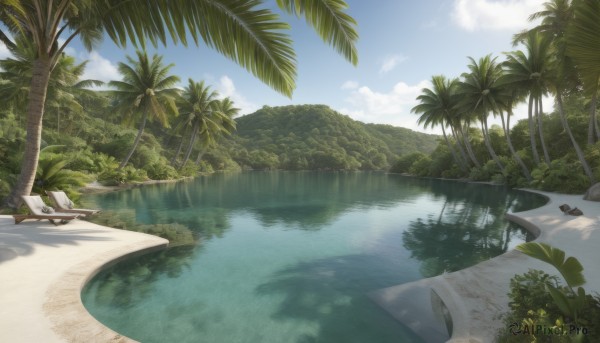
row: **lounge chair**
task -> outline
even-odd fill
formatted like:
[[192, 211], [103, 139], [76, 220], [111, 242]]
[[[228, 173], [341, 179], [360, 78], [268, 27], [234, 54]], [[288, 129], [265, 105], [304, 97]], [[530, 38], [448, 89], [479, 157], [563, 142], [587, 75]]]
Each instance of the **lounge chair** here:
[[65, 192], [61, 191], [46, 191], [46, 193], [53, 202], [57, 210], [64, 213], [78, 213], [83, 215], [87, 217], [93, 214], [100, 212], [100, 210], [86, 209], [78, 208], [74, 208], [74, 204], [68, 197]]
[[61, 224], [77, 218], [82, 215], [80, 214], [56, 212], [45, 204], [41, 197], [36, 195], [37, 196], [22, 196], [23, 200], [32, 214], [17, 214], [13, 215], [16, 225], [27, 219], [45, 220], [46, 219], [55, 225]]

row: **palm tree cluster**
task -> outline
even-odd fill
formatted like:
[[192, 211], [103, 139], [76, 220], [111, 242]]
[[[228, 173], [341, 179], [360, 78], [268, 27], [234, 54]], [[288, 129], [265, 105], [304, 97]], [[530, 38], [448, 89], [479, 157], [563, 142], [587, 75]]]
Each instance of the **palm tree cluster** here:
[[[454, 162], [465, 176], [473, 168], [481, 168], [482, 164], [473, 152], [473, 139], [468, 135], [473, 131], [472, 124], [479, 123], [485, 147], [499, 174], [507, 177], [507, 159], [500, 158], [491, 141], [489, 122], [490, 116], [499, 117], [502, 124], [502, 131], [512, 160], [528, 185], [532, 180], [532, 170], [541, 165], [550, 166], [552, 161], [547, 141], [554, 137], [547, 137], [544, 128], [545, 117], [542, 100], [545, 96], [554, 96], [556, 110], [564, 131], [568, 137], [574, 153], [589, 184], [596, 183], [597, 176], [585, 156], [584, 149], [574, 136], [568, 120], [564, 102], [568, 97], [585, 97], [589, 111], [587, 145], [588, 149], [598, 149], [596, 142], [600, 141], [600, 132], [596, 115], [597, 99], [600, 82], [600, 3], [593, 1], [552, 0], [544, 4], [544, 10], [531, 15], [530, 20], [542, 19], [537, 27], [515, 34], [513, 44], [523, 46], [521, 50], [506, 53], [504, 62], [488, 55], [477, 60], [469, 57], [468, 71], [453, 79], [440, 75], [431, 77], [432, 88], [424, 88], [417, 99], [419, 103], [411, 111], [419, 115], [419, 123], [426, 127], [441, 126], [445, 143]], [[517, 151], [511, 139], [510, 120], [516, 105], [527, 101], [529, 146]]]
[[[57, 66], [65, 50], [74, 39], [79, 38], [87, 50], [92, 50], [105, 36], [121, 48], [130, 43], [143, 49], [149, 43], [166, 45], [169, 41], [186, 45], [190, 39], [197, 45], [202, 42], [240, 65], [278, 92], [290, 96], [295, 86], [296, 72], [295, 55], [290, 38], [286, 31], [291, 27], [270, 9], [262, 8], [260, 0], [182, 0], [178, 1], [160, 0], [153, 1], [137, 0], [126, 1], [116, 0], [97, 1], [93, 0], [0, 0], [0, 40], [11, 49], [18, 45], [10, 36], [22, 36], [31, 43], [32, 57], [31, 74], [26, 103], [26, 142], [19, 175], [10, 195], [4, 202], [9, 208], [17, 208], [21, 202], [20, 196], [29, 194], [33, 186], [40, 153], [42, 130], [42, 118], [46, 111], [52, 72]], [[358, 37], [355, 20], [346, 13], [347, 5], [344, 0], [276, 0], [277, 5], [286, 13], [304, 17], [326, 43], [332, 46], [349, 61], [355, 65], [358, 61], [356, 43]], [[151, 93], [140, 99], [140, 107], [157, 109], [164, 105]], [[146, 114], [141, 110], [142, 123]]]

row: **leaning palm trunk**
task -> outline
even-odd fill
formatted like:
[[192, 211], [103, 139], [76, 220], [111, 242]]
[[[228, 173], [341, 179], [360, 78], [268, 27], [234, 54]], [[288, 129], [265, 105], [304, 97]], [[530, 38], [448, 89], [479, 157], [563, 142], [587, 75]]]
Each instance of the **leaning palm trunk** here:
[[469, 159], [467, 156], [463, 147], [463, 144], [459, 138], [453, 125], [450, 125], [451, 131], [453, 137], [456, 142], [456, 145], [466, 168], [467, 170], [469, 167]]
[[535, 132], [533, 116], [533, 105], [534, 99], [533, 95], [530, 95], [529, 101], [528, 112], [528, 120], [529, 128], [530, 142], [532, 151], [532, 155], [535, 163], [536, 165], [540, 163], [539, 153], [538, 153], [537, 149], [535, 136], [534, 132]]
[[565, 114], [563, 104], [561, 92], [557, 92], [556, 99], [558, 107], [560, 117], [562, 124], [570, 139], [573, 145], [579, 160], [583, 168], [585, 173], [588, 177], [591, 184], [597, 183], [592, 171], [589, 165], [585, 159], [583, 152], [578, 144], [575, 139], [572, 133]]
[[186, 152], [184, 159], [180, 165], [180, 169], [183, 168], [189, 159], [190, 156], [195, 142], [197, 137], [197, 134], [199, 129], [199, 125], [198, 121], [196, 121], [193, 126], [189, 143]]
[[39, 156], [41, 141], [42, 121], [47, 90], [51, 69], [51, 60], [41, 57], [34, 61], [27, 110], [27, 119], [25, 149], [21, 166], [21, 170], [14, 188], [6, 200], [6, 204], [9, 208], [16, 209], [22, 204], [21, 195], [29, 195], [34, 184]]
[[126, 157], [121, 163], [117, 169], [121, 169], [125, 167], [135, 151], [141, 139], [147, 120], [147, 111], [144, 111], [143, 117], [137, 134], [132, 148]]
[[540, 139], [540, 145], [541, 145], [544, 156], [545, 161], [548, 166], [551, 162], [545, 142], [543, 131], [543, 112], [541, 100], [541, 97], [536, 97], [535, 108], [536, 115], [538, 123], [538, 131]]
[[502, 173], [504, 173], [504, 167], [501, 163], [491, 144], [491, 142], [489, 139], [489, 135], [487, 123], [487, 117], [484, 115], [482, 119], [482, 128], [483, 132], [484, 142], [492, 158], [499, 168]]
[[466, 172], [466, 168], [462, 160], [460, 160], [454, 149], [447, 136], [444, 128], [444, 124], [442, 122], [441, 128], [442, 126], [442, 130], [443, 136], [448, 147], [456, 163], [463, 172]]
[[526, 178], [528, 182], [531, 182], [532, 178], [530, 173], [527, 167], [522, 160], [515, 150], [510, 136], [510, 118], [512, 114], [511, 109], [507, 113], [506, 125], [505, 125], [503, 112], [501, 110], [500, 113], [503, 130], [506, 138], [509, 149], [512, 155], [514, 160], [518, 163], [522, 170], [523, 174]]
[[171, 160], [171, 165], [173, 165], [174, 166], [181, 151], [183, 147], [184, 140], [185, 134], [187, 130], [182, 133], [182, 134], [180, 142], [178, 146], [178, 148], [173, 157]]
[[469, 156], [477, 168], [481, 167], [480, 163], [477, 159], [473, 151], [472, 145], [471, 145], [470, 141], [469, 132], [468, 134], [469, 127], [467, 127], [463, 130], [461, 127], [461, 134], [462, 132], [464, 138], [465, 146], [469, 155]]
[[597, 93], [593, 94], [590, 104], [590, 117], [588, 129], [588, 145], [592, 145], [597, 141], [595, 140], [600, 140], [600, 133], [598, 129], [598, 124], [596, 118]]

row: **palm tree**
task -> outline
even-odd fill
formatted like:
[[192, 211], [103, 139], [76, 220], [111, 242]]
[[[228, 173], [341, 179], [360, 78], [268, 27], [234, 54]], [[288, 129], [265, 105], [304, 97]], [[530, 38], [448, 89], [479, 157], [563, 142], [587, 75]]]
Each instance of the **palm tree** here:
[[[158, 0], [154, 1], [136, 0], [125, 1], [117, 0], [96, 1], [92, 0], [65, 0], [57, 1], [35, 0], [0, 0], [0, 21], [4, 26], [0, 31], [0, 41], [10, 47], [15, 44], [6, 33], [22, 34], [32, 41], [36, 51], [27, 106], [26, 143], [23, 161], [18, 179], [6, 201], [7, 207], [16, 208], [21, 204], [20, 196], [29, 194], [34, 182], [41, 144], [42, 121], [50, 74], [65, 49], [77, 36], [89, 51], [101, 41], [104, 31], [117, 46], [124, 47], [129, 42], [136, 46], [145, 47], [147, 38], [154, 46], [159, 42], [165, 45], [168, 37], [175, 43], [187, 44], [190, 36], [197, 46], [200, 40], [240, 65], [277, 91], [290, 96], [295, 86], [296, 69], [294, 52], [291, 39], [283, 31], [289, 29], [289, 25], [280, 21], [278, 15], [267, 9], [260, 9], [260, 2], [256, 0], [227, 1], [223, 0], [184, 0], [176, 1]], [[355, 20], [344, 12], [348, 5], [342, 0], [278, 0], [277, 5], [289, 13], [304, 16], [325, 42], [334, 47], [352, 63], [356, 64], [358, 60], [355, 44], [358, 38]]]
[[416, 98], [421, 102], [410, 110], [412, 112], [420, 115], [417, 123], [426, 127], [440, 125], [442, 129], [443, 136], [448, 147], [457, 165], [466, 173], [467, 167], [462, 159], [460, 159], [448, 138], [445, 131], [445, 126], [452, 124], [450, 120], [455, 112], [455, 96], [454, 92], [456, 87], [457, 79], [447, 79], [442, 75], [432, 76], [432, 89], [426, 88], [421, 89], [422, 94]]
[[[51, 74], [45, 106], [52, 108], [56, 114], [56, 121], [57, 132], [60, 132], [60, 111], [83, 112], [83, 107], [79, 101], [79, 97], [91, 93], [86, 87], [104, 84], [100, 81], [94, 80], [80, 80], [85, 70], [87, 62], [76, 64], [73, 57], [63, 54], [58, 60], [56, 65]], [[21, 111], [25, 111], [32, 76], [33, 62], [35, 58], [35, 50], [32, 43], [20, 35], [15, 41], [15, 45], [10, 47], [9, 49], [14, 58], [8, 58], [0, 61], [0, 76], [5, 82], [0, 85], [0, 97], [6, 101], [12, 103], [13, 107]]]
[[520, 51], [511, 52], [507, 53], [507, 59], [504, 63], [506, 75], [505, 81], [529, 93], [528, 119], [531, 147], [534, 161], [537, 165], [540, 161], [536, 145], [535, 128], [534, 120], [537, 120], [538, 132], [539, 137], [546, 164], [550, 165], [550, 160], [543, 133], [543, 112], [541, 107], [542, 101], [542, 97], [547, 94], [548, 88], [552, 78], [551, 41], [544, 35], [538, 31], [529, 31], [522, 37], [526, 52]]
[[590, 104], [590, 120], [588, 130], [588, 145], [593, 144], [600, 139], [600, 130], [596, 116], [596, 110], [598, 95], [600, 88], [600, 3], [592, 1], [580, 1], [574, 5], [574, 16], [567, 30], [567, 53], [575, 62], [581, 78], [583, 82], [584, 90], [591, 99]]
[[123, 77], [123, 81], [110, 81], [109, 85], [117, 89], [112, 92], [117, 102], [116, 107], [118, 113], [122, 113], [127, 121], [132, 122], [139, 118], [140, 122], [138, 132], [135, 138], [132, 148], [120, 164], [118, 170], [126, 165], [136, 149], [142, 136], [147, 121], [157, 120], [167, 128], [169, 124], [169, 117], [177, 115], [176, 99], [180, 90], [172, 87], [179, 81], [179, 77], [168, 74], [173, 64], [163, 66], [162, 57], [154, 55], [150, 61], [146, 53], [137, 51], [137, 61], [128, 56], [126, 57], [130, 65], [120, 62], [117, 68]]
[[229, 133], [234, 130], [235, 124], [232, 119], [220, 110], [220, 103], [217, 92], [211, 90], [209, 86], [205, 86], [203, 82], [195, 82], [189, 78], [188, 85], [184, 90], [179, 101], [179, 106], [181, 113], [185, 118], [187, 126], [191, 126], [190, 138], [181, 167], [185, 165], [189, 159], [199, 133], [204, 145], [212, 145], [215, 141], [215, 137], [223, 133]]
[[501, 163], [490, 142], [488, 128], [487, 119], [490, 113], [497, 113], [501, 99], [505, 96], [505, 90], [501, 86], [498, 81], [502, 74], [501, 66], [495, 62], [496, 58], [492, 59], [489, 54], [476, 62], [473, 58], [469, 57], [470, 63], [468, 66], [470, 73], [462, 73], [462, 80], [459, 84], [457, 93], [461, 99], [458, 105], [467, 113], [472, 113], [478, 116], [482, 126], [482, 131], [485, 144], [491, 156], [502, 172], [504, 172], [504, 167]]
[[[229, 136], [235, 129], [236, 124], [233, 118], [239, 113], [240, 109], [235, 107], [233, 101], [228, 97], [225, 98], [220, 100], [217, 104], [218, 111], [220, 116], [226, 116], [221, 118], [222, 120], [222, 130], [216, 135], [211, 135], [216, 138], [212, 141], [203, 141], [205, 147], [209, 146], [214, 142], [215, 144], [217, 139], [224, 134]], [[205, 152], [205, 148], [204, 148], [199, 151], [195, 163], [199, 164], [203, 154]]]
[[[542, 23], [533, 29], [540, 32], [548, 37], [551, 41], [553, 49], [553, 56], [556, 67], [556, 74], [550, 87], [555, 96], [555, 101], [561, 122], [572, 143], [572, 144], [584, 171], [591, 183], [595, 183], [595, 178], [591, 168], [585, 158], [583, 151], [575, 139], [570, 128], [565, 112], [563, 100], [563, 95], [571, 90], [577, 88], [580, 80], [577, 74], [573, 59], [567, 52], [567, 39], [566, 35], [568, 26], [573, 19], [573, 7], [569, 0], [553, 0], [544, 4], [545, 10], [533, 14], [530, 19], [537, 19], [542, 18]], [[577, 55], [577, 47], [574, 54]]]

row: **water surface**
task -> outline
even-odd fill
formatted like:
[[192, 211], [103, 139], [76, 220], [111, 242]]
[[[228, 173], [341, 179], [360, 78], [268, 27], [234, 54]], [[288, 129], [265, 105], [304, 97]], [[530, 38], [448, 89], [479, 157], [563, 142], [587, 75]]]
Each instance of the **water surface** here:
[[421, 342], [410, 330], [398, 323], [366, 297], [366, 292], [464, 268], [503, 253], [527, 239], [526, 231], [504, 220], [504, 213], [538, 207], [545, 203], [543, 196], [508, 190], [502, 187], [436, 180], [427, 180], [379, 173], [255, 172], [235, 174], [219, 174], [181, 183], [149, 186], [116, 193], [91, 196], [85, 200], [102, 208], [118, 225], [156, 232], [182, 243], [178, 247], [124, 261], [96, 276], [82, 294], [85, 306], [97, 319], [118, 332], [144, 342]]

